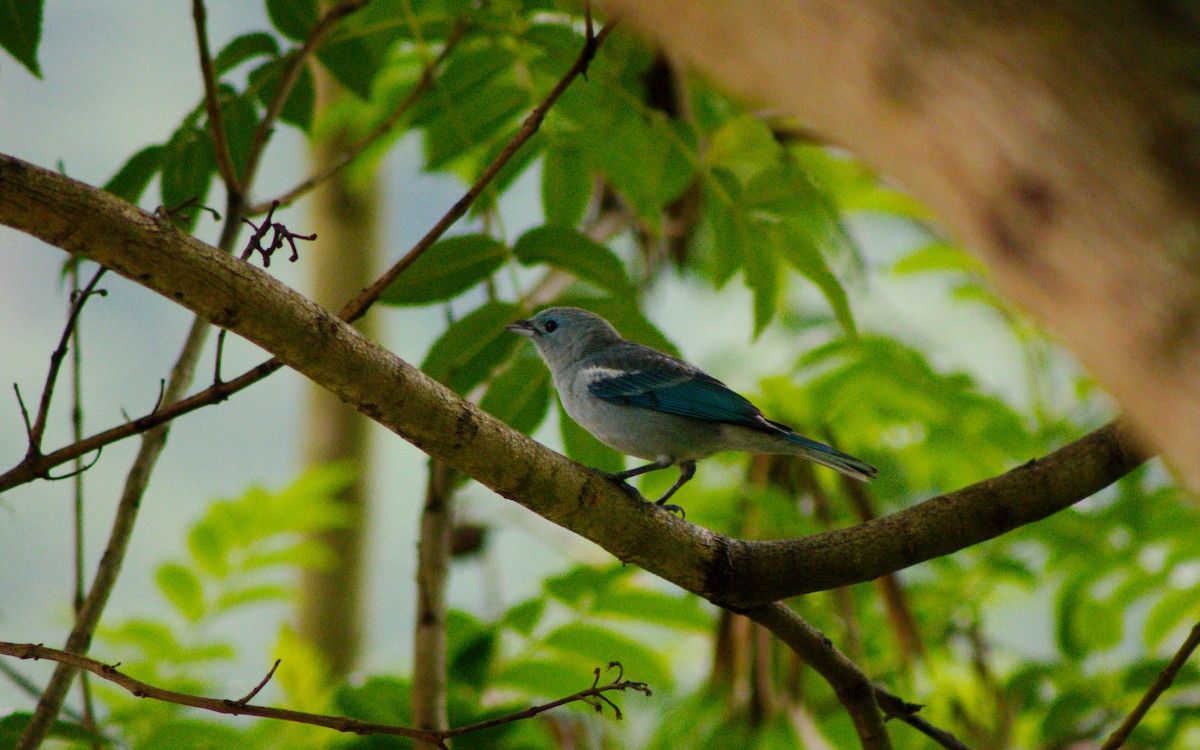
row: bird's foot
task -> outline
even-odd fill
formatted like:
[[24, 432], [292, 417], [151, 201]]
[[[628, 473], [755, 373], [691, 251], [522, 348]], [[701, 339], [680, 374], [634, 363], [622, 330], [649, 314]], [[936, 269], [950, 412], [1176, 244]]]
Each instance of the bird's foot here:
[[669, 513], [678, 513], [681, 520], [686, 520], [686, 514], [684, 510], [681, 506], [673, 504], [669, 504], [662, 502], [667, 498], [663, 498], [655, 503], [658, 506]]
[[598, 470], [595, 470], [597, 473], [616, 484], [629, 495], [633, 498], [645, 502], [649, 502], [646, 498], [621, 475]]

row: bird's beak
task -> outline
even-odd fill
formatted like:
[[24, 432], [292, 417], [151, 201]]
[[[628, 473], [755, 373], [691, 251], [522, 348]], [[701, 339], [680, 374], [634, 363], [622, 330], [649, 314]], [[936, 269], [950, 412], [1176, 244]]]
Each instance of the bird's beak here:
[[537, 331], [533, 324], [528, 320], [519, 320], [506, 326], [506, 329], [512, 332], [532, 339], [536, 336]]

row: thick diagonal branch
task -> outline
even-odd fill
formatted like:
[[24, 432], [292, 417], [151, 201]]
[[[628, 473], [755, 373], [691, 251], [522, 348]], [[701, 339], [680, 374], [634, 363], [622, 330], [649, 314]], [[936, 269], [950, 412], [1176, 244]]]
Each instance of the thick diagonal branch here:
[[9, 157], [0, 156], [0, 221], [76, 254], [96, 261], [252, 341], [419, 448], [536, 513], [604, 547], [610, 553], [718, 603], [744, 608], [803, 593], [862, 581], [976, 544], [1061, 510], [1119, 479], [1145, 460], [1122, 427], [1113, 423], [1054, 453], [995, 478], [862, 525], [799, 539], [768, 542], [739, 542], [672, 518], [630, 498], [612, 483], [513, 430], [360, 335], [357, 331], [267, 274], [175, 230], [143, 212], [99, 190]]

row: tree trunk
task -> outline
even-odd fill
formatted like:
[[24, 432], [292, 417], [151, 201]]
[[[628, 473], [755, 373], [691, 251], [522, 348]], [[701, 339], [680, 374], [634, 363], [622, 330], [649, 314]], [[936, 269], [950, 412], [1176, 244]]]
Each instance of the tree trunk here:
[[[306, 465], [347, 460], [354, 466], [354, 479], [337, 497], [350, 513], [353, 521], [344, 528], [330, 529], [318, 537], [334, 554], [329, 568], [306, 571], [300, 608], [300, 630], [325, 658], [333, 676], [344, 677], [354, 666], [361, 640], [361, 588], [363, 544], [367, 511], [369, 463], [369, 421], [326, 389], [309, 382], [307, 388], [303, 451]], [[373, 261], [377, 244], [378, 208], [374, 184], [355, 183], [343, 169], [330, 177], [315, 191], [313, 209], [318, 240], [308, 248], [305, 259], [312, 269], [312, 294], [315, 302], [335, 309], [374, 281]], [[320, 172], [335, 161], [347, 144], [342, 134], [336, 133], [317, 142], [314, 149], [315, 171]], [[319, 109], [326, 107], [345, 92], [321, 66], [314, 66]], [[371, 318], [362, 318], [354, 325], [367, 336], [373, 338]]]

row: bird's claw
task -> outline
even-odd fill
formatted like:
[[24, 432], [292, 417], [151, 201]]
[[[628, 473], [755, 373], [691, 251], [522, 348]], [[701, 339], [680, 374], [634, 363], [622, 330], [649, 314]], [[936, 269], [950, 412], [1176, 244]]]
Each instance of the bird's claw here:
[[678, 513], [681, 520], [686, 520], [686, 514], [684, 510], [681, 506], [673, 504], [666, 504], [661, 500], [654, 503], [669, 513]]
[[611, 473], [599, 470], [595, 470], [597, 473], [616, 484], [632, 498], [646, 503], [656, 505], [669, 513], [677, 513], [681, 519], [685, 519], [685, 510], [679, 505], [665, 503], [666, 497], [662, 498], [658, 501], [651, 501], [646, 498], [632, 485], [623, 477], [619, 474]]
[[639, 491], [628, 482], [621, 475], [597, 470], [597, 473], [616, 484], [629, 495], [633, 498], [645, 502], [649, 502]]

